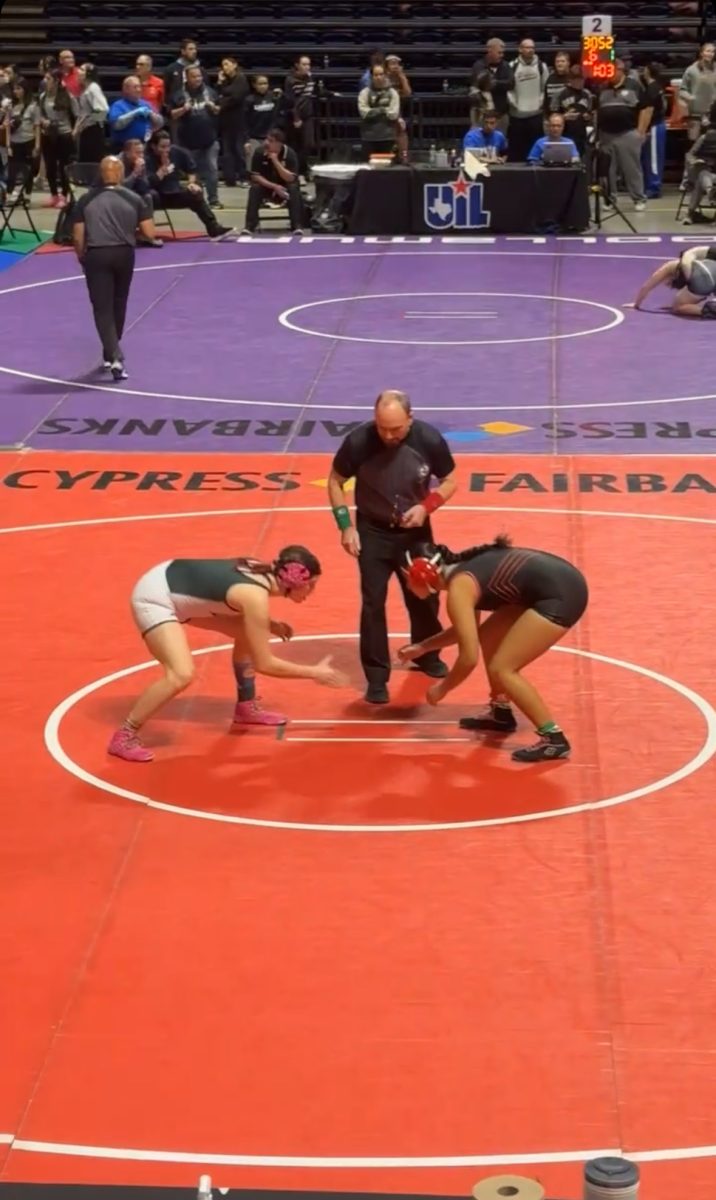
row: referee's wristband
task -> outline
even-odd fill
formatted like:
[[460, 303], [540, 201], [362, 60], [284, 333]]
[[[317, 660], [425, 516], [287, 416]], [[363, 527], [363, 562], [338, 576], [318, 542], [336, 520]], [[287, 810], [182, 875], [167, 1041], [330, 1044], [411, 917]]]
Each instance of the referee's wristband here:
[[421, 502], [428, 515], [430, 515], [438, 509], [446, 502], [444, 497], [436, 489], [428, 494], [426, 498]]
[[344, 531], [350, 528], [352, 524], [348, 507], [344, 505], [332, 509], [337, 526], [340, 531]]

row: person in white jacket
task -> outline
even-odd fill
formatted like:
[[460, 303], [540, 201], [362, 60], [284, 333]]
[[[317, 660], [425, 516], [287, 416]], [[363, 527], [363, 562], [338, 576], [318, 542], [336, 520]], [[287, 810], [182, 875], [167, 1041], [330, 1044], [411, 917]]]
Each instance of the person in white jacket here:
[[549, 71], [546, 65], [537, 57], [534, 41], [530, 38], [523, 38], [519, 45], [518, 57], [510, 64], [515, 81], [508, 95], [509, 127], [509, 160], [524, 163], [534, 143], [543, 135], [543, 116], [545, 92]]
[[85, 62], [78, 71], [81, 89], [78, 99], [79, 117], [74, 133], [78, 141], [78, 161], [82, 163], [99, 163], [106, 153], [106, 125], [109, 106], [105, 95], [97, 79], [95, 67], [91, 64]]
[[395, 146], [398, 132], [398, 122], [400, 115], [400, 98], [397, 90], [391, 86], [384, 65], [375, 63], [371, 68], [371, 81], [369, 86], [361, 89], [358, 98], [358, 109], [361, 120], [361, 136], [366, 157], [372, 152], [386, 152]]

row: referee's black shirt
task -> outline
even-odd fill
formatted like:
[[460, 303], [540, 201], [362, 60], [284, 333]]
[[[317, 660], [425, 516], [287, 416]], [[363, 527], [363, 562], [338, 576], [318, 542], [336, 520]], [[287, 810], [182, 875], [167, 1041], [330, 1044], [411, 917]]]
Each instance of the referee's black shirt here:
[[114, 247], [136, 247], [136, 226], [149, 215], [144, 202], [137, 194], [122, 186], [99, 186], [88, 191], [78, 202], [75, 218], [76, 222], [85, 224], [85, 245], [87, 249]]
[[431, 477], [442, 480], [455, 471], [455, 462], [446, 441], [436, 428], [419, 420], [414, 420], [406, 437], [397, 447], [388, 447], [382, 441], [373, 422], [366, 423], [346, 436], [333, 461], [333, 470], [344, 479], [356, 477], [356, 507], [358, 514], [379, 527], [395, 527], [399, 525], [400, 516], [411, 507], [424, 501], [428, 493]]

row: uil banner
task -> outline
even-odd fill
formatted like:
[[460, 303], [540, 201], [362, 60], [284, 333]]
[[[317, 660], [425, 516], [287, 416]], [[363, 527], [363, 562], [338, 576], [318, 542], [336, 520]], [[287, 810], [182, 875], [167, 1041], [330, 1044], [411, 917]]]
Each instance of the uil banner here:
[[410, 231], [414, 234], [464, 233], [527, 234], [543, 232], [580, 232], [589, 226], [589, 203], [586, 176], [582, 170], [529, 166], [525, 164], [503, 164], [490, 167], [490, 175], [472, 181], [456, 170], [432, 170], [417, 168], [412, 171]]

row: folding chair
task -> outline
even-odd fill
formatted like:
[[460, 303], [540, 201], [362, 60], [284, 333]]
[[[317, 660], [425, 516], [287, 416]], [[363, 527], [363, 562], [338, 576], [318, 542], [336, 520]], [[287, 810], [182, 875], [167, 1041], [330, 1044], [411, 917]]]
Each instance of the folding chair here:
[[17, 196], [12, 200], [6, 195], [4, 203], [0, 200], [0, 243], [7, 231], [11, 238], [15, 239], [17, 233], [29, 232], [24, 228], [12, 224], [18, 210], [22, 211], [38, 243], [42, 243], [42, 238], [34, 222], [30, 207], [29, 198], [23, 188]]
[[[160, 198], [160, 205], [155, 205], [154, 214], [154, 220], [155, 228], [169, 228], [172, 240], [177, 240], [177, 235], [171, 217], [169, 210], [165, 207]], [[162, 219], [158, 220], [158, 214], [162, 214]]]

